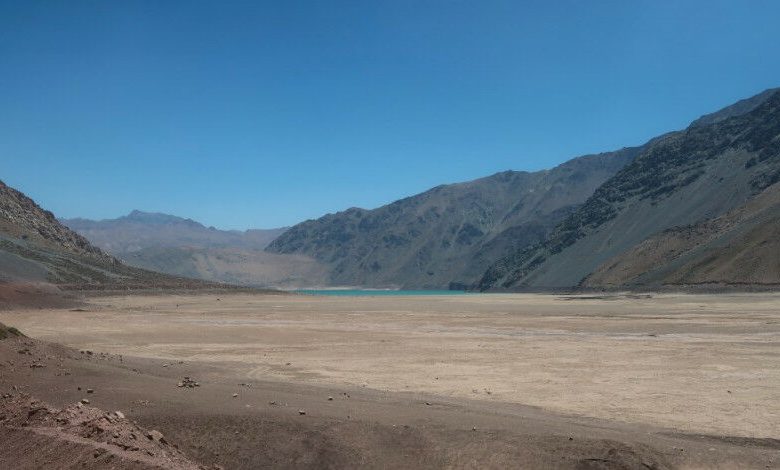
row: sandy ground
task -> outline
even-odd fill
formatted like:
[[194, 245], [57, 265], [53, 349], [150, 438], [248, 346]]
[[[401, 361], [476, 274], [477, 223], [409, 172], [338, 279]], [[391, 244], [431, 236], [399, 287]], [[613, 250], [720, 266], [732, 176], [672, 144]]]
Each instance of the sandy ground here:
[[[0, 311], [0, 320], [35, 338], [93, 351], [95, 355], [38, 353], [32, 360], [51, 361], [45, 368], [29, 368], [8, 339], [0, 350], [0, 389], [21, 390], [61, 407], [84, 397], [78, 386], [96, 388], [91, 400], [104, 409], [122, 409], [146, 426], [160, 429], [198, 462], [236, 468], [358, 468], [505, 468], [520, 460], [524, 468], [777, 468], [780, 454], [780, 294], [615, 296], [491, 295], [424, 297], [323, 297], [228, 294], [108, 297], [94, 298], [78, 309]], [[196, 377], [203, 386], [193, 390], [175, 387], [184, 375]]]
[[361, 386], [384, 391], [410, 391], [536, 406], [562, 413], [665, 426], [688, 432], [717, 433], [750, 437], [780, 437], [780, 295], [655, 295], [650, 298], [532, 295], [496, 295], [417, 297], [192, 296], [96, 298], [85, 311], [45, 310], [0, 313], [0, 321], [16, 326], [34, 337], [75, 347], [142, 357], [213, 363], [249, 379]]

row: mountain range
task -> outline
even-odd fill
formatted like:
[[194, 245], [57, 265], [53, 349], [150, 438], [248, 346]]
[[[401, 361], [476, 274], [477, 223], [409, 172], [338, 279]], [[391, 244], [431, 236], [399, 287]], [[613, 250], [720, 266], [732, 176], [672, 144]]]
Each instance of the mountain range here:
[[97, 221], [74, 219], [59, 221], [22, 194], [4, 185], [0, 186], [0, 277], [46, 280], [62, 285], [130, 283], [155, 279], [163, 283], [186, 277], [236, 284], [285, 287], [340, 286], [419, 289], [536, 290], [559, 289], [634, 289], [703, 286], [753, 288], [780, 287], [780, 89], [771, 89], [695, 120], [685, 129], [661, 135], [640, 146], [574, 158], [554, 168], [536, 172], [508, 171], [463, 183], [443, 185], [375, 209], [352, 208], [290, 227], [270, 230], [221, 231], [186, 218], [136, 211], [117, 219]]
[[780, 180], [780, 91], [773, 89], [697, 120], [685, 130], [669, 134], [653, 142], [628, 165], [597, 189], [591, 197], [557, 226], [542, 242], [515, 252], [492, 265], [477, 284], [480, 290], [632, 286], [650, 287], [692, 285], [780, 285], [777, 244], [773, 237], [778, 227], [777, 185]]
[[127, 215], [120, 218], [95, 221], [81, 218], [59, 219], [62, 223], [86, 237], [94, 244], [104, 250], [113, 253], [129, 253], [153, 247], [188, 246], [206, 248], [223, 248], [227, 247], [262, 250], [274, 239], [284, 232], [287, 228], [239, 231], [235, 230], [219, 230], [213, 227], [207, 227], [193, 220], [166, 214], [134, 210]]
[[465, 183], [445, 185], [373, 210], [354, 208], [296, 225], [275, 239], [265, 250], [276, 254], [303, 254], [314, 258], [328, 267], [329, 283], [333, 285], [415, 288], [458, 288], [472, 283], [498, 258], [543, 240], [550, 231], [604, 182], [632, 160], [642, 148], [627, 148], [619, 151], [576, 158], [550, 170], [536, 172], [508, 171]]
[[[191, 288], [222, 287], [217, 284], [171, 276], [128, 266], [104, 252], [84, 238], [59, 222], [52, 213], [43, 209], [27, 196], [0, 181], [0, 307], [11, 298], [22, 296], [24, 287], [29, 285], [54, 286], [64, 289], [118, 289], [122, 290], [140, 288]], [[34, 292], [35, 298], [51, 294], [51, 289], [43, 288]]]
[[321, 284], [325, 276], [325, 269], [318, 262], [304, 255], [279, 255], [263, 252], [264, 248], [275, 238], [288, 229], [282, 228], [264, 230], [256, 229], [243, 231], [223, 230], [205, 226], [193, 220], [166, 214], [134, 210], [128, 215], [114, 219], [96, 221], [80, 218], [60, 220], [64, 224], [85, 237], [98, 247], [129, 265], [173, 275], [241, 285], [260, 287], [297, 287]]

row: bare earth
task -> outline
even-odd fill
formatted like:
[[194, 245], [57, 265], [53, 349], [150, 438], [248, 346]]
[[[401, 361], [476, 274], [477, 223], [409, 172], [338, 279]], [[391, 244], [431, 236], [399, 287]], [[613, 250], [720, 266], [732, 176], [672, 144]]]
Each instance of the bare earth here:
[[[438, 430], [425, 435], [428, 440], [456, 443], [466, 453], [462, 439], [469, 439], [487, 429], [503, 433], [489, 439], [509, 447], [520, 431], [527, 439], [559, 436], [562, 442], [532, 442], [539, 450], [550, 444], [561, 453], [573, 437], [627, 442], [636, 460], [616, 459], [624, 464], [610, 467], [608, 457], [588, 458], [574, 448], [575, 461], [562, 460], [553, 465], [544, 457], [524, 455], [526, 466], [586, 468], [741, 467], [775, 468], [780, 458], [780, 294], [610, 296], [498, 295], [415, 297], [322, 297], [233, 294], [107, 297], [91, 299], [83, 309], [0, 311], [0, 322], [17, 327], [31, 337], [81, 349], [127, 356], [117, 377], [101, 379], [104, 388], [113, 389], [111, 399], [96, 393], [94, 403], [107, 400], [106, 406], [150, 402], [132, 411], [142, 424], [152, 425], [189, 443], [199, 439], [176, 425], [197, 396], [197, 410], [211, 409], [210, 423], [222, 415], [239, 416], [287, 408], [288, 419], [299, 419], [298, 406], [308, 406], [306, 418], [351, 421], [415, 430], [421, 419]], [[82, 396], [72, 389], [83, 365], [78, 363], [60, 391], [39, 386], [52, 383], [34, 369], [14, 378], [57, 405]], [[280, 467], [408, 465], [376, 453], [353, 460], [281, 460], [269, 463]], [[507, 460], [489, 462], [474, 449], [471, 459], [449, 455], [440, 462], [414, 460], [420, 466], [503, 467]], [[188, 450], [199, 461], [241, 467], [246, 460], [232, 460], [207, 446]], [[184, 391], [174, 385], [185, 375], [195, 376], [204, 384], [198, 389]], [[360, 404], [345, 402], [347, 395], [361, 397]], [[131, 361], [140, 364], [126, 377]]]

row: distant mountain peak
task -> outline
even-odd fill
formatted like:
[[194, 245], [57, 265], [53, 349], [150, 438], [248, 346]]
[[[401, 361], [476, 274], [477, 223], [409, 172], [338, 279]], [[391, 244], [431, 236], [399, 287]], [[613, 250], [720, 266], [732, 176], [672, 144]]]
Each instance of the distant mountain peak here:
[[156, 212], [148, 212], [135, 209], [126, 216], [120, 218], [120, 219], [149, 224], [184, 224], [192, 226], [203, 227], [203, 225], [191, 219], [176, 216], [164, 213]]

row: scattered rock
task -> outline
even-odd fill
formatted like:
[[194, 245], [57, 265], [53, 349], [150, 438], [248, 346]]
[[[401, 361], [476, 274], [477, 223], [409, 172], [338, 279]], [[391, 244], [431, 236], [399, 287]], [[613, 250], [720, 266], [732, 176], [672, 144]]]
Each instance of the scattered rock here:
[[85, 399], [81, 399], [81, 403], [84, 404], [88, 404], [91, 402], [88, 399], [84, 398]]
[[86, 393], [90, 394], [94, 393], [94, 390], [89, 388], [86, 391]]
[[331, 396], [328, 396], [327, 400], [329, 401], [333, 401], [335, 399]]
[[120, 411], [115, 411], [115, 414], [117, 418], [121, 419], [125, 419], [125, 415]]
[[233, 393], [232, 396], [233, 398], [237, 398], [238, 396], [238, 394], [237, 393]]
[[184, 377], [182, 381], [177, 384], [177, 387], [182, 388], [182, 387], [189, 388], [193, 388], [201, 386], [198, 382], [193, 379], [189, 377]]
[[306, 411], [302, 409], [299, 409], [298, 412], [299, 415], [306, 415]]
[[150, 440], [161, 443], [162, 444], [167, 444], [167, 441], [165, 439], [163, 434], [158, 431], [154, 430], [153, 430], [146, 432], [146, 437]]

